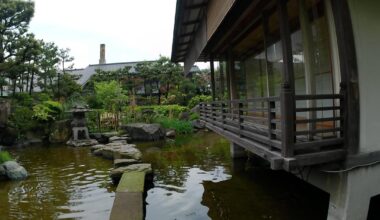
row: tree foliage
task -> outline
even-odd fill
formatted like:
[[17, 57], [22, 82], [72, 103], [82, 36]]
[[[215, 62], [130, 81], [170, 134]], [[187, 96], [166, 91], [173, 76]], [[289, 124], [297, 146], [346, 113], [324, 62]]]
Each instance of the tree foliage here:
[[121, 111], [122, 106], [123, 106], [127, 103], [128, 99], [127, 95], [125, 95], [123, 90], [119, 84], [116, 81], [112, 80], [114, 81], [106, 82], [101, 82], [95, 83], [95, 92], [97, 100], [102, 105], [103, 109], [105, 109], [110, 112], [117, 112]]

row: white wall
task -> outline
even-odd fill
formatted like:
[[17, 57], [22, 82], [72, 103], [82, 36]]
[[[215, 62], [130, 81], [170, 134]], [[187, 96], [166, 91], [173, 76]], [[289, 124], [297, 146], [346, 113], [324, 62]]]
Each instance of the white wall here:
[[360, 111], [360, 152], [366, 152], [380, 150], [380, 1], [376, 0], [349, 0], [349, 6], [351, 11], [351, 15], [354, 33], [356, 51], [359, 74]]

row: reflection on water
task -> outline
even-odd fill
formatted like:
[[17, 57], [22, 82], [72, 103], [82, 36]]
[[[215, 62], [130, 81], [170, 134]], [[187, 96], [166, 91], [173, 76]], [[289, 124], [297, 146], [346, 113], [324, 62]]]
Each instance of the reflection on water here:
[[92, 156], [88, 148], [75, 148], [60, 146], [52, 147], [31, 147], [20, 149], [9, 149], [13, 155], [17, 155], [18, 159], [23, 166], [27, 168], [30, 176], [27, 180], [17, 182], [7, 181], [0, 182], [0, 219], [108, 219], [109, 214], [113, 203], [115, 189], [112, 185], [108, 175], [109, 169], [112, 168], [112, 162]]
[[205, 133], [201, 132], [190, 136], [180, 137], [173, 143], [161, 142], [161, 147], [157, 147], [157, 143], [137, 144], [144, 152], [144, 161], [152, 163], [155, 172], [154, 187], [148, 191], [147, 196], [146, 219], [239, 219], [259, 219], [300, 220], [309, 219], [313, 220], [326, 219], [327, 212], [328, 196], [319, 190], [306, 184], [292, 175], [282, 171], [273, 171], [253, 165], [252, 161], [235, 161], [233, 167], [230, 157], [229, 144], [226, 140], [211, 132]]
[[[144, 152], [143, 160], [152, 164], [155, 173], [154, 186], [147, 193], [146, 219], [152, 220], [171, 219], [235, 219], [314, 220], [325, 219], [327, 212], [328, 196], [320, 191], [304, 183], [286, 172], [274, 171], [252, 165], [251, 161], [243, 161], [239, 167], [235, 161], [233, 166], [230, 158], [229, 145], [228, 141], [211, 132], [200, 132], [193, 135], [179, 137], [173, 142], [137, 143], [138, 147]], [[0, 219], [108, 219], [113, 202], [115, 189], [111, 183], [108, 173], [112, 166], [112, 161], [92, 156], [88, 148], [54, 147], [31, 147], [22, 149], [11, 149], [11, 153], [18, 156], [22, 165], [26, 167], [31, 176], [26, 180], [17, 182], [6, 181], [0, 182]]]

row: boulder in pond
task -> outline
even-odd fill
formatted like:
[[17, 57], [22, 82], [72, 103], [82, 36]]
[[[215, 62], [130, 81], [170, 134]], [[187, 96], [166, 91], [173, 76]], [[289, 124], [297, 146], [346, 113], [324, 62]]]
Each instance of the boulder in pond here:
[[116, 168], [128, 166], [134, 164], [139, 163], [139, 161], [134, 159], [115, 159], [114, 162], [114, 167]]
[[89, 135], [91, 139], [94, 139], [98, 141], [99, 143], [104, 144], [108, 143], [109, 141], [109, 137], [105, 135], [102, 133], [90, 133]]
[[105, 147], [105, 145], [103, 144], [97, 144], [90, 147], [91, 152], [95, 152], [94, 151]]
[[114, 136], [109, 138], [109, 142], [114, 142], [123, 140], [127, 141], [128, 139], [128, 137], [126, 136], [118, 137], [120, 136]]
[[127, 131], [130, 136], [133, 140], [150, 141], [162, 139], [165, 137], [165, 132], [161, 125], [157, 124], [137, 123], [130, 123], [132, 124], [123, 125], [122, 128]]
[[63, 143], [67, 142], [70, 138], [72, 133], [71, 126], [71, 120], [61, 120], [53, 123], [51, 127], [51, 131], [49, 134], [49, 142], [52, 143]]
[[77, 140], [75, 141], [71, 139], [65, 143], [68, 144], [66, 145], [77, 147], [83, 147], [97, 145], [98, 143], [98, 141], [94, 139], [89, 139]]
[[119, 182], [120, 179], [124, 172], [133, 172], [131, 171], [138, 172], [143, 172], [147, 175], [152, 175], [153, 171], [152, 170], [151, 164], [145, 163], [142, 163], [138, 164], [134, 164], [124, 167], [120, 167], [112, 170], [110, 174], [110, 176], [113, 182], [115, 183]]
[[203, 123], [199, 120], [195, 120], [191, 122], [193, 128], [198, 129], [204, 129], [205, 127], [204, 123]]
[[126, 144], [115, 142], [104, 145], [96, 145], [91, 147], [91, 151], [92, 150], [94, 155], [101, 156], [106, 159], [131, 159], [140, 160], [142, 156], [141, 151], [134, 147], [136, 147], [136, 145], [130, 144]]
[[170, 138], [174, 138], [176, 135], [176, 134], [175, 130], [167, 130], [166, 133], [166, 137]]
[[9, 179], [14, 180], [22, 180], [27, 178], [28, 174], [25, 168], [14, 161], [9, 161], [5, 162], [1, 165], [5, 171], [6, 174]]

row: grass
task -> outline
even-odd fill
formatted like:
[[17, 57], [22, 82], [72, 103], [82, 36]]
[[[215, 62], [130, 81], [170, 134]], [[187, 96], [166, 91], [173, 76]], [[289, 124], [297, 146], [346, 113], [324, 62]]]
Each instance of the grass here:
[[7, 161], [11, 161], [12, 159], [12, 158], [8, 152], [6, 151], [0, 151], [0, 164], [1, 164]]
[[155, 120], [155, 122], [161, 124], [164, 128], [168, 129], [172, 129], [176, 131], [176, 133], [183, 134], [187, 134], [192, 133], [193, 129], [190, 121], [183, 121], [178, 119], [174, 119], [163, 117], [164, 118], [159, 118]]

